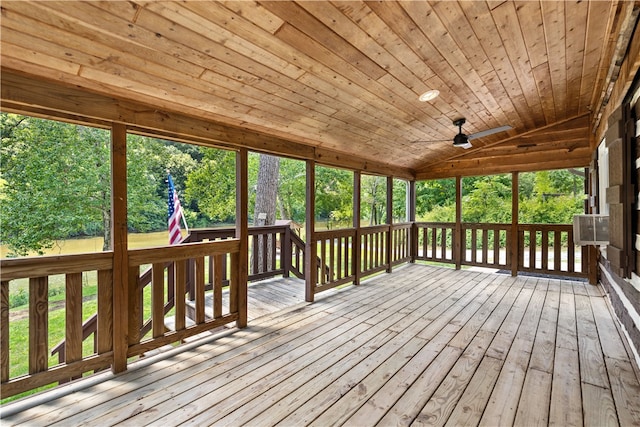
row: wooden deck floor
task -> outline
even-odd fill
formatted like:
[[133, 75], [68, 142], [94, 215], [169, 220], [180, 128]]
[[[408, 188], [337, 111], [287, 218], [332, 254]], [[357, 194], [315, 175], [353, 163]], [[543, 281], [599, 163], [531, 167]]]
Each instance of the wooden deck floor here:
[[347, 426], [390, 425], [488, 425], [627, 426], [640, 424], [640, 384], [637, 370], [599, 288], [580, 282], [510, 276], [466, 270], [460, 271], [421, 265], [411, 265], [335, 293], [253, 321], [247, 329], [233, 331], [201, 345], [189, 344], [186, 349], [161, 357], [154, 364], [144, 363], [109, 379], [2, 419], [3, 425], [162, 425], [285, 425]]

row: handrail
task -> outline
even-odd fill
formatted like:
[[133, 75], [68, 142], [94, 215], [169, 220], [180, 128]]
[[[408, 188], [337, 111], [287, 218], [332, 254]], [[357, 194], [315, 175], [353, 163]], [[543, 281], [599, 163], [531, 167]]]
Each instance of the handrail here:
[[[108, 368], [113, 362], [113, 336], [102, 331], [112, 331], [113, 252], [1, 260], [0, 341], [2, 398], [54, 382], [64, 382], [90, 372]], [[517, 271], [586, 277], [587, 247], [576, 251], [571, 225], [519, 224], [514, 237], [511, 224], [498, 224], [446, 223], [415, 222], [316, 232], [312, 255], [317, 257], [317, 281], [313, 288], [314, 294], [347, 283], [358, 283], [363, 276], [390, 269], [393, 265], [413, 259], [510, 270], [517, 264]], [[130, 267], [152, 264], [150, 268], [129, 278], [137, 287], [129, 290], [129, 340], [128, 357], [135, 356], [239, 319], [238, 276], [241, 244], [233, 229], [193, 230], [181, 246], [129, 250], [128, 254]], [[9, 364], [9, 282], [28, 277], [30, 284], [30, 329], [35, 332], [29, 344], [30, 374], [10, 379]], [[250, 240], [260, 235], [269, 251], [279, 254], [280, 265], [273, 258], [263, 272], [251, 271], [250, 279], [290, 273], [304, 279], [306, 243], [285, 225], [249, 228]], [[67, 339], [53, 348], [53, 355], [57, 352], [60, 364], [53, 369], [48, 366], [47, 331], [48, 281], [51, 275], [65, 275], [67, 284], [66, 307], [68, 311]], [[82, 323], [82, 275], [86, 271], [98, 277], [98, 312]], [[142, 292], [151, 292], [152, 314], [148, 320], [142, 314]], [[226, 314], [221, 309], [222, 287], [230, 283], [231, 304]], [[82, 342], [94, 336], [94, 355], [82, 355]], [[205, 290], [210, 290], [214, 301], [212, 311], [205, 312]], [[175, 322], [171, 327], [165, 324], [166, 314], [175, 309]], [[454, 250], [455, 241], [461, 242], [459, 251]], [[513, 248], [516, 260], [506, 248]], [[187, 294], [193, 305], [185, 304]], [[209, 279], [205, 282], [208, 261]], [[151, 331], [152, 338], [144, 338]], [[463, 235], [455, 236], [459, 229]]]
[[[295, 257], [287, 256], [293, 259], [287, 263], [288, 267], [286, 272], [281, 269], [265, 273], [249, 275], [248, 280], [257, 280], [281, 274], [293, 273], [297, 278], [304, 279], [304, 259], [305, 243], [296, 233], [286, 233], [291, 242]], [[193, 247], [185, 245], [201, 242], [205, 240], [214, 241], [231, 241], [235, 235], [235, 229], [229, 228], [219, 228], [217, 229], [192, 229], [182, 242], [181, 247]], [[290, 228], [286, 226], [261, 226], [248, 228], [250, 236], [284, 233]], [[154, 254], [163, 253], [164, 248], [137, 249], [130, 261], [134, 264], [139, 263], [138, 258], [144, 259], [145, 264], [155, 260], [146, 258]], [[97, 313], [84, 320], [82, 327], [82, 337], [83, 341], [97, 332]], [[7, 275], [9, 280], [16, 274], [21, 278], [23, 269], [19, 269], [13, 265], [21, 265], [25, 261], [7, 260], [6, 266], [3, 262], [3, 281]], [[143, 292], [152, 282], [152, 267], [148, 267], [138, 278], [138, 292]], [[53, 268], [57, 267], [57, 256], [50, 261], [45, 257], [33, 259], [33, 264], [29, 266], [28, 270], [35, 273], [39, 260]], [[57, 354], [61, 364], [65, 358], [65, 341], [64, 339], [51, 349], [51, 356]], [[138, 332], [139, 336], [143, 337], [152, 330], [153, 324], [152, 319], [148, 319], [141, 324]], [[163, 306], [164, 316], [175, 307], [175, 297], [171, 294]], [[78, 265], [86, 265], [87, 258], [94, 258], [95, 255], [75, 255]], [[186, 291], [192, 294], [194, 278], [189, 273], [187, 276]], [[165, 257], [164, 268], [172, 269], [176, 259]], [[228, 284], [229, 279], [226, 275], [226, 262], [224, 262], [222, 279], [223, 283]], [[213, 286], [210, 276], [209, 283], [205, 285], [205, 290], [211, 290]], [[185, 259], [186, 254], [181, 256], [176, 252], [179, 259]], [[191, 256], [193, 250], [187, 250]], [[207, 252], [207, 256], [216, 255]]]
[[518, 236], [512, 236], [511, 224], [469, 223], [461, 223], [460, 253], [456, 253], [454, 246], [456, 230], [456, 224], [443, 222], [416, 222], [418, 240], [416, 258], [420, 260], [454, 264], [459, 260], [461, 265], [487, 267], [510, 270], [512, 264], [511, 255], [507, 248], [516, 247], [518, 271], [565, 276], [587, 277], [588, 273], [585, 267], [588, 251], [586, 246], [576, 253], [572, 225], [568, 224], [517, 224]]

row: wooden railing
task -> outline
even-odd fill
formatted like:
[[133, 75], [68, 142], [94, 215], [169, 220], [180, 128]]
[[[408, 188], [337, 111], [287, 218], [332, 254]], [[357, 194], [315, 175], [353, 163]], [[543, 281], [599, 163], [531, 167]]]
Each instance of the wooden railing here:
[[446, 263], [455, 263], [453, 246], [454, 240], [455, 224], [449, 223], [417, 223], [417, 250], [416, 259], [426, 261]]
[[518, 271], [546, 274], [559, 274], [569, 276], [587, 277], [588, 272], [587, 268], [588, 252], [588, 246], [579, 247], [574, 244], [572, 225], [561, 225], [523, 224], [518, 226]]
[[[152, 350], [219, 327], [238, 320], [241, 308], [238, 304], [239, 285], [237, 276], [240, 250], [240, 240], [235, 238], [216, 241], [199, 243], [190, 243], [169, 247], [129, 250], [130, 283], [129, 290], [129, 342], [128, 357], [138, 356]], [[229, 307], [222, 307], [223, 268], [225, 256], [230, 258], [229, 296]], [[194, 277], [193, 290], [195, 306], [193, 315], [188, 317], [187, 290], [187, 279], [190, 270]], [[211, 278], [212, 290], [208, 294], [205, 284], [205, 260], [208, 256], [213, 274]], [[141, 286], [142, 267], [151, 264], [151, 288]], [[151, 336], [142, 336], [142, 327], [149, 318], [151, 322]], [[145, 291], [150, 292], [150, 307], [144, 307]], [[173, 298], [173, 311], [166, 313], [167, 303]], [[172, 269], [167, 263], [173, 263]]]
[[[105, 253], [2, 260], [0, 264], [2, 271], [0, 311], [1, 396], [7, 397], [48, 384], [67, 381], [87, 373], [108, 368], [113, 362], [113, 280], [113, 253]], [[128, 256], [129, 271], [128, 318], [128, 356], [133, 357], [238, 320], [239, 316], [238, 274], [241, 245], [232, 229], [194, 230], [185, 244], [171, 247], [130, 250]], [[360, 278], [382, 271], [391, 271], [392, 266], [412, 259], [465, 265], [509, 269], [513, 263], [508, 249], [516, 244], [509, 224], [459, 224], [460, 236], [456, 235], [456, 225], [452, 223], [409, 223], [315, 232], [317, 279], [314, 293], [349, 283], [359, 283]], [[519, 271], [586, 277], [587, 250], [575, 250], [571, 225], [518, 225], [517, 251]], [[249, 262], [249, 281], [289, 273], [304, 279], [305, 243], [286, 227], [250, 228], [250, 251], [260, 246], [270, 257]], [[9, 304], [12, 281], [28, 280], [29, 309], [28, 374], [17, 376], [9, 372], [12, 356]], [[57, 363], [49, 360], [48, 283], [55, 275], [63, 275], [65, 283], [65, 343], [56, 347], [59, 358]], [[97, 283], [97, 308], [94, 313], [83, 313], [82, 286], [83, 274], [93, 274]], [[229, 285], [230, 301], [226, 308], [222, 303], [222, 288]]]
[[389, 239], [390, 225], [380, 225], [361, 228], [359, 233], [360, 239], [360, 272], [362, 277], [384, 271], [388, 269], [389, 261], [389, 256], [388, 252], [387, 239]]
[[461, 265], [476, 266], [503, 269], [510, 268], [510, 261], [509, 254], [507, 249], [510, 245], [510, 224], [482, 224], [462, 223], [461, 227], [462, 233], [461, 247], [463, 251], [461, 261]]
[[[3, 398], [49, 384], [79, 377], [86, 373], [108, 368], [113, 362], [112, 325], [113, 254], [109, 252], [92, 254], [13, 259], [3, 259], [1, 265], [2, 273], [0, 311], [1, 394]], [[60, 280], [59, 275], [63, 275], [65, 284], [65, 330], [64, 335], [67, 345], [63, 360], [56, 364], [49, 359], [50, 330], [49, 325], [49, 281], [53, 279]], [[21, 333], [10, 328], [9, 306], [11, 282], [28, 279], [28, 340], [11, 338], [12, 333]], [[89, 273], [97, 279], [97, 307], [95, 313], [95, 328], [90, 337], [94, 340], [89, 351], [83, 348], [83, 340], [87, 338], [83, 333], [83, 276]], [[21, 354], [28, 354], [28, 375], [12, 375], [10, 367], [20, 345], [28, 346]]]
[[[85, 374], [110, 367], [113, 362], [112, 326], [113, 322], [113, 253], [104, 253], [2, 260], [1, 309], [2, 398], [57, 382], [62, 383]], [[141, 355], [149, 351], [239, 320], [238, 291], [238, 265], [240, 246], [239, 240], [224, 235], [222, 240], [168, 247], [132, 250], [128, 252], [129, 272], [128, 339], [128, 357]], [[50, 303], [48, 294], [50, 278], [64, 274], [65, 288], [64, 312], [65, 316], [65, 332], [63, 342], [54, 348], [53, 354], [58, 353], [58, 364], [49, 360], [49, 344], [51, 332], [48, 324]], [[29, 340], [11, 339], [9, 308], [11, 282], [19, 280], [29, 280], [28, 320]], [[97, 309], [92, 313], [83, 313], [82, 276], [88, 273], [97, 278]], [[13, 375], [10, 371], [12, 352], [22, 342], [29, 347], [21, 354], [28, 354], [29, 362], [28, 375]], [[230, 296], [229, 307], [222, 307], [222, 287], [228, 284]], [[193, 304], [188, 303], [187, 283], [192, 283]], [[94, 342], [87, 345], [89, 338]]]
[[411, 244], [413, 224], [411, 223], [392, 224], [391, 231], [392, 234], [391, 239], [391, 248], [390, 261], [391, 265], [396, 265], [410, 261], [412, 259], [411, 250], [412, 245]]
[[317, 266], [318, 271], [317, 278], [316, 293], [336, 286], [355, 281], [355, 261], [354, 257], [355, 253], [356, 229], [342, 229], [340, 230], [321, 231], [316, 232], [317, 246], [317, 257], [318, 261]]
[[[511, 270], [512, 261], [509, 249], [514, 246], [516, 241], [512, 235], [511, 224], [480, 224], [464, 223], [460, 224], [461, 235], [459, 254], [455, 249], [456, 236], [456, 223], [424, 223], [416, 223], [417, 250], [416, 259], [426, 261], [484, 267]], [[518, 228], [517, 245], [517, 271], [553, 275], [583, 277], [588, 277], [587, 265], [588, 247], [576, 247], [573, 238], [572, 225], [519, 224]]]
[[[249, 282], [282, 275], [286, 277], [291, 273], [300, 278], [304, 278], [304, 254], [305, 244], [295, 232], [288, 226], [262, 226], [249, 228]], [[235, 232], [231, 227], [222, 229], [201, 229], [191, 230], [190, 234], [182, 243], [225, 240], [233, 237]], [[251, 256], [258, 247], [262, 248], [263, 253], [268, 255], [263, 257]], [[224, 282], [228, 280], [226, 273], [222, 275]]]
[[392, 266], [411, 260], [411, 246], [413, 225], [409, 223], [384, 225], [364, 227], [357, 230], [354, 228], [316, 232], [318, 263], [318, 275], [314, 293], [318, 293], [344, 284], [353, 282], [358, 283], [360, 278], [383, 271], [391, 271]]

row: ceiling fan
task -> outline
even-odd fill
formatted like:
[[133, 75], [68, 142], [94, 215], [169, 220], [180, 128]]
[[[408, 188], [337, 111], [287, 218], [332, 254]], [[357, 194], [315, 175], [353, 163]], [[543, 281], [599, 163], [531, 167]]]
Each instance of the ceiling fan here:
[[[462, 131], [462, 125], [466, 122], [466, 118], [460, 118], [453, 121], [453, 125], [458, 126], [459, 132], [453, 139], [453, 146], [462, 148], [467, 149], [472, 147], [471, 140], [483, 137], [512, 129], [512, 127], [508, 125], [498, 127], [482, 131], [469, 135], [464, 134]], [[416, 143], [429, 142], [441, 142], [447, 140], [435, 140], [431, 141], [415, 141]]]

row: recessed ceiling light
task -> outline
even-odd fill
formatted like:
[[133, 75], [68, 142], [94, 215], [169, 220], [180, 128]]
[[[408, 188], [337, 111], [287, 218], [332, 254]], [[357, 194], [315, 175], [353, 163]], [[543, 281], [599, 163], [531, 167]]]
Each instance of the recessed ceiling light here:
[[425, 102], [430, 101], [434, 99], [438, 96], [440, 92], [437, 90], [433, 89], [426, 92], [421, 95], [420, 95], [419, 99], [421, 102]]

